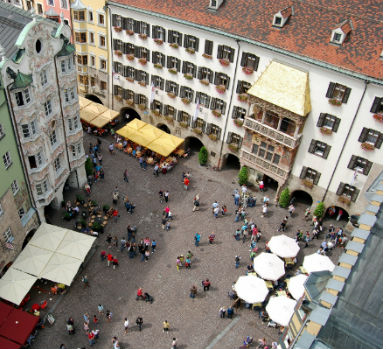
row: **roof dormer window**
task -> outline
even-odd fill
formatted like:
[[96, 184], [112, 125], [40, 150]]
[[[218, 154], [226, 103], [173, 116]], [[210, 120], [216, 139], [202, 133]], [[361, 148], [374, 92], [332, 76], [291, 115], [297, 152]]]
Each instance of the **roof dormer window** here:
[[273, 25], [276, 26], [281, 27], [282, 25], [282, 17], [279, 15], [275, 15], [274, 18]]
[[208, 9], [213, 10], [218, 10], [221, 5], [223, 2], [223, 0], [209, 0], [209, 4]]
[[332, 43], [340, 45], [344, 42], [348, 34], [351, 32], [352, 28], [349, 21], [347, 20], [338, 25], [338, 27], [333, 30], [332, 31], [330, 41]]
[[273, 20], [272, 24], [274, 27], [283, 28], [289, 18], [292, 14], [293, 10], [292, 7], [288, 7], [284, 9], [275, 14]]

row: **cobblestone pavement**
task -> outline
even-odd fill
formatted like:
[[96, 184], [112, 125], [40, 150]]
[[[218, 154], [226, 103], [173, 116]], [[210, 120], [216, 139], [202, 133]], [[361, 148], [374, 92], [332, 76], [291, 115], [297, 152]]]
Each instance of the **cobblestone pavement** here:
[[[234, 205], [231, 193], [237, 186], [238, 170], [232, 169], [217, 172], [198, 165], [197, 154], [193, 154], [189, 159], [182, 160], [171, 173], [154, 178], [151, 167], [145, 171], [140, 169], [138, 161], [121, 152], [110, 155], [107, 148], [111, 138], [105, 138], [102, 143], [103, 165], [106, 178], [92, 186], [91, 198], [101, 204], [111, 204], [112, 191], [116, 186], [136, 204], [135, 214], [126, 213], [121, 199], [117, 206], [120, 211], [118, 223], [109, 222], [104, 233], [97, 239], [95, 252], [81, 273], [87, 275], [90, 281], [90, 288], [83, 288], [79, 275], [75, 280], [66, 295], [53, 297], [48, 309], [54, 305], [55, 324], [40, 331], [33, 348], [58, 348], [63, 342], [68, 349], [89, 347], [88, 340], [83, 330], [83, 313], [97, 314], [97, 304], [102, 304], [114, 314], [111, 323], [102, 318], [99, 325], [89, 325], [102, 331], [94, 348], [112, 348], [112, 336], [118, 336], [122, 348], [170, 348], [173, 336], [177, 338], [179, 348], [238, 348], [247, 335], [257, 338], [265, 337], [269, 343], [279, 338], [278, 330], [269, 328], [259, 320], [257, 312], [242, 308], [237, 310], [234, 320], [218, 318], [219, 307], [231, 305], [227, 294], [233, 281], [245, 273], [249, 258], [248, 245], [234, 239], [232, 235], [240, 223], [234, 223]], [[99, 254], [102, 249], [108, 249], [105, 240], [107, 233], [121, 237], [126, 235], [127, 224], [136, 225], [138, 229], [137, 238], [148, 236], [157, 240], [157, 249], [147, 262], [141, 262], [139, 257], [130, 260], [126, 252], [121, 253], [115, 247], [107, 250], [118, 256], [120, 266], [115, 270], [100, 261]], [[261, 218], [261, 204], [256, 207], [247, 209], [249, 218], [253, 219], [264, 235], [258, 245], [261, 251], [272, 235], [280, 234], [275, 230], [288, 211], [270, 205], [268, 218]], [[169, 205], [175, 218], [172, 222], [171, 230], [167, 232], [161, 229], [161, 216], [166, 203], [159, 203], [158, 192], [161, 189], [170, 191]], [[296, 227], [307, 231], [310, 225], [303, 220], [305, 206], [298, 203], [294, 218], [290, 218], [286, 235], [295, 236]], [[189, 249], [194, 253], [191, 270], [177, 270], [175, 264], [177, 255], [186, 254]], [[216, 200], [227, 205], [230, 211], [227, 216], [215, 219], [211, 212], [211, 205]], [[154, 297], [154, 304], [135, 300], [136, 290], [139, 286]], [[72, 228], [74, 223], [62, 221], [63, 211], [51, 212], [49, 219], [55, 224]], [[311, 241], [310, 247], [299, 252], [299, 265], [305, 254], [312, 254], [319, 247], [321, 240]], [[70, 316], [74, 317], [77, 331], [74, 336], [68, 336], [64, 322]], [[182, 171], [189, 171], [192, 176], [191, 186], [187, 192], [183, 190]], [[192, 213], [192, 200], [196, 193], [200, 194], [200, 210]], [[208, 277], [212, 284], [210, 291], [203, 293], [200, 281]], [[194, 283], [199, 289], [197, 299], [189, 298], [189, 289]], [[141, 333], [136, 329], [135, 320], [140, 314], [145, 322]], [[202, 233], [202, 241], [199, 247], [194, 246], [193, 236], [196, 231]], [[170, 333], [162, 333], [162, 323], [165, 319], [171, 324]], [[215, 245], [208, 245], [208, 234], [214, 230], [216, 236]], [[235, 270], [234, 263], [235, 255], [241, 255], [241, 267]], [[126, 316], [130, 322], [130, 331], [125, 335], [123, 323]], [[86, 151], [90, 141], [95, 142], [95, 138], [85, 134], [85, 147]], [[335, 264], [342, 249], [336, 249], [331, 257]], [[123, 182], [123, 172], [127, 167], [129, 175], [129, 184]], [[65, 193], [65, 199], [74, 200], [76, 192]], [[274, 192], [269, 189], [267, 193], [273, 202]], [[263, 194], [256, 192], [259, 203]]]

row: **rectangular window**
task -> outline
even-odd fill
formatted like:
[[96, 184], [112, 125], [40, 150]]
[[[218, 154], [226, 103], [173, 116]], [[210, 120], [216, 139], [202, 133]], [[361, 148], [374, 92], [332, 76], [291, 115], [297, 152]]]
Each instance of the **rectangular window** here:
[[54, 162], [54, 167], [56, 172], [60, 172], [58, 171], [62, 168], [61, 167], [60, 157], [59, 157], [55, 159]]
[[197, 118], [194, 122], [193, 120], [192, 127], [200, 130], [205, 133], [206, 123], [203, 119], [199, 118]]
[[42, 70], [44, 71], [41, 71], [40, 76], [41, 85], [43, 86], [47, 84], [47, 74], [46, 70]]
[[187, 100], [192, 101], [194, 96], [194, 91], [190, 88], [185, 86], [181, 86], [180, 93], [180, 97], [182, 98], [189, 99]]
[[213, 77], [214, 75], [212, 70], [206, 67], [199, 67], [198, 72], [198, 76], [197, 76], [199, 80], [204, 80], [208, 83], [212, 83], [213, 81]]
[[96, 84], [96, 80], [95, 77], [91, 76], [93, 77], [90, 77], [90, 84], [93, 88]]
[[216, 139], [219, 139], [221, 135], [221, 128], [216, 125], [213, 124], [209, 124], [207, 127], [207, 133], [212, 135], [216, 136]]
[[22, 124], [21, 127], [23, 135], [23, 138], [27, 139], [32, 136], [36, 134], [36, 121], [32, 121], [31, 123], [27, 124]]
[[104, 14], [98, 14], [98, 25], [100, 25], [104, 26], [105, 22], [105, 19]]
[[173, 107], [169, 105], [165, 105], [164, 110], [164, 115], [166, 116], [170, 116], [174, 118], [175, 118], [176, 114], [176, 109]]
[[107, 89], [107, 83], [104, 81], [100, 81], [100, 88], [103, 92], [104, 91]]
[[123, 53], [125, 54], [134, 55], [135, 53], [135, 46], [133, 44], [129, 43], [124, 43], [123, 48]]
[[102, 70], [106, 70], [107, 66], [106, 60], [101, 58], [100, 59], [100, 69]]
[[358, 141], [362, 143], [365, 143], [375, 148], [379, 149], [381, 146], [383, 142], [383, 134], [380, 132], [372, 129], [364, 128], [363, 128], [359, 138]]
[[57, 142], [56, 130], [53, 130], [50, 135], [50, 143], [52, 147], [55, 146], [55, 145]]
[[370, 112], [373, 113], [378, 114], [382, 114], [383, 116], [383, 97], [375, 97], [375, 98], [372, 105]]
[[75, 41], [78, 43], [86, 43], [87, 41], [87, 33], [85, 32], [75, 32]]
[[150, 25], [145, 22], [139, 21], [135, 21], [134, 30], [134, 32], [138, 34], [143, 35], [149, 36], [150, 34]]
[[134, 32], [134, 20], [131, 18], [123, 18], [123, 29], [133, 32]]
[[77, 55], [77, 63], [80, 65], [87, 65], [88, 61], [88, 56], [86, 55]]
[[220, 112], [222, 114], [224, 114], [226, 109], [226, 102], [223, 101], [223, 100], [216, 98], [212, 98], [211, 103], [211, 110], [214, 110]]
[[207, 40], [205, 40], [205, 44], [204, 51], [205, 55], [210, 56], [212, 56], [213, 50], [213, 41]]
[[227, 144], [231, 144], [236, 145], [238, 149], [241, 147], [242, 142], [242, 138], [241, 136], [237, 134], [232, 132], [228, 132], [228, 134], [226, 142]]
[[29, 103], [30, 101], [29, 89], [25, 89], [21, 91], [15, 93], [16, 104], [19, 106], [22, 106]]
[[139, 70], [136, 70], [136, 76], [135, 80], [144, 84], [147, 85], [149, 84], [149, 76], [147, 72]]
[[93, 11], [92, 10], [88, 10], [88, 20], [89, 22], [93, 22]]
[[166, 92], [171, 93], [177, 96], [178, 96], [179, 89], [179, 85], [176, 83], [172, 81], [166, 81], [166, 88], [165, 86]]
[[124, 76], [132, 79], [135, 79], [135, 71], [134, 67], [129, 66], [125, 66], [124, 69]]
[[19, 187], [17, 181], [18, 180], [14, 180], [11, 184], [11, 188], [13, 195], [17, 195], [15, 194], [19, 191]]
[[307, 167], [303, 167], [300, 176], [300, 178], [303, 179], [308, 180], [306, 181], [313, 183], [311, 184], [317, 185], [319, 181], [320, 177], [321, 174], [317, 171], [316, 171], [311, 168]]
[[67, 4], [67, 0], [61, 0], [61, 8], [66, 9], [68, 8]]
[[14, 241], [14, 237], [12, 233], [10, 226], [3, 234], [3, 237], [7, 244], [8, 243], [12, 243]]
[[52, 105], [51, 100], [49, 100], [44, 103], [45, 115], [48, 116], [52, 113]]
[[12, 163], [12, 160], [9, 152], [6, 152], [3, 156], [3, 162], [6, 169], [10, 167]]
[[373, 163], [370, 161], [364, 158], [353, 155], [352, 156], [348, 165], [348, 168], [353, 170], [359, 173], [366, 175], [368, 175], [368, 174], [371, 169]]
[[90, 44], [94, 44], [95, 43], [94, 34], [93, 32], [89, 32], [89, 42]]
[[162, 110], [162, 106], [163, 107], [161, 102], [157, 100], [153, 100], [153, 101], [150, 106], [151, 110], [158, 112], [160, 114]]
[[358, 196], [359, 192], [359, 190], [354, 186], [341, 182], [337, 190], [337, 195], [346, 197], [348, 199], [352, 202], [355, 202]]
[[221, 85], [228, 89], [230, 80], [230, 77], [227, 75], [223, 73], [216, 72], [215, 74], [215, 78], [214, 83], [216, 86]]
[[259, 62], [259, 57], [256, 56], [256, 55], [249, 53], [243, 52], [240, 65], [245, 68], [252, 72], [253, 71], [257, 71]]
[[332, 132], [337, 132], [340, 123], [340, 119], [333, 115], [328, 114], [324, 113], [321, 113], [317, 122], [317, 127], [321, 127], [329, 130]]
[[182, 34], [178, 32], [173, 30], [169, 30], [168, 33], [168, 43], [180, 46], [182, 45]]
[[184, 39], [184, 47], [195, 52], [199, 50], [199, 40], [197, 37], [190, 35], [185, 34]]
[[44, 180], [44, 181], [36, 185], [36, 191], [38, 196], [44, 195], [48, 190], [48, 186], [47, 179]]
[[246, 114], [246, 109], [236, 106], [233, 107], [232, 118], [235, 119], [244, 119]]
[[113, 27], [117, 27], [121, 28], [122, 26], [122, 17], [120, 15], [114, 14], [112, 16], [112, 25]]
[[351, 88], [349, 88], [340, 84], [331, 82], [329, 85], [326, 95], [326, 97], [341, 103], [347, 103], [351, 90]]
[[54, 6], [54, 0], [47, 0], [49, 6]]
[[182, 73], [187, 75], [188, 76], [192, 78], [194, 78], [196, 77], [197, 67], [192, 63], [185, 61], [183, 63], [182, 69]]
[[152, 83], [154, 86], [155, 87], [161, 90], [165, 89], [164, 88], [164, 79], [159, 76], [153, 75], [152, 76]]
[[331, 148], [332, 147], [323, 142], [315, 140], [312, 140], [308, 151], [313, 154], [321, 157], [325, 159], [327, 159], [329, 153]]
[[43, 9], [42, 4], [38, 3], [37, 6], [37, 10], [39, 15], [43, 14]]
[[77, 130], [79, 127], [79, 119], [78, 115], [74, 117], [68, 119], [68, 128], [70, 132]]
[[96, 63], [95, 56], [91, 55], [90, 56], [90, 65], [91, 67], [95, 67]]
[[172, 69], [177, 72], [181, 71], [180, 70], [181, 62], [178, 58], [172, 56], [168, 56], [167, 59], [167, 67], [168, 69]]
[[217, 58], [219, 59], [226, 60], [233, 63], [235, 50], [232, 48], [228, 46], [224, 45], [219, 45], [218, 47], [218, 51]]
[[251, 87], [251, 83], [244, 81], [239, 80], [237, 84], [236, 93], [241, 94], [247, 93], [247, 92]]
[[165, 55], [160, 52], [157, 52], [153, 51], [152, 54], [152, 63], [155, 64], [159, 65], [163, 67], [165, 66]]
[[0, 126], [0, 139], [4, 137], [5, 136], [5, 132], [3, 127], [1, 123]]
[[189, 126], [190, 126], [191, 120], [191, 118], [189, 114], [183, 111], [179, 111], [178, 114], [178, 119], [177, 121], [185, 123]]
[[165, 41], [166, 37], [166, 33], [165, 29], [159, 26], [153, 26], [152, 29], [152, 38], [160, 40]]
[[99, 35], [99, 46], [103, 48], [107, 47], [106, 46], [106, 41], [105, 36], [101, 35]]
[[196, 94], [196, 98], [195, 102], [198, 103], [203, 106], [207, 108], [209, 108], [210, 104], [210, 96], [206, 94], [201, 92], [197, 92]]

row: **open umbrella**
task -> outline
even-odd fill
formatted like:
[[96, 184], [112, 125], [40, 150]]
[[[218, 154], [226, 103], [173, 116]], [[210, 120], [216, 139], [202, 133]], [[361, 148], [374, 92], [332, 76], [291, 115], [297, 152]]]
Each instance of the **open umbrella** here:
[[287, 326], [294, 312], [295, 307], [297, 302], [294, 300], [286, 296], [279, 296], [277, 297], [270, 297], [269, 301], [266, 307], [266, 310], [271, 320], [283, 326]]
[[329, 257], [315, 253], [304, 257], [303, 266], [305, 270], [309, 273], [321, 271], [325, 271], [327, 270], [332, 272], [334, 270], [335, 266], [332, 262]]
[[252, 304], [256, 303], [260, 303], [264, 301], [269, 291], [266, 286], [265, 281], [258, 277], [252, 275], [244, 276], [239, 277], [235, 285], [235, 290], [239, 298], [243, 299], [246, 302]]
[[300, 248], [295, 239], [289, 237], [283, 234], [281, 235], [275, 236], [271, 238], [268, 244], [268, 246], [273, 253], [280, 257], [285, 258], [291, 258], [295, 257], [298, 253], [300, 249]]
[[70, 230], [68, 230], [67, 234], [58, 247], [56, 251], [61, 254], [75, 258], [83, 261], [91, 248], [96, 238], [85, 234], [80, 233]]
[[274, 254], [270, 253], [262, 253], [254, 258], [254, 269], [259, 276], [264, 279], [267, 280], [275, 281], [282, 277], [285, 274], [284, 263], [279, 257]]
[[51, 251], [37, 247], [31, 244], [27, 244], [27, 245], [18, 256], [11, 267], [30, 274], [37, 277], [44, 268], [50, 259], [53, 254], [53, 251]]
[[37, 279], [37, 277], [31, 275], [15, 269], [11, 267], [7, 271], [0, 280], [0, 297], [9, 301], [17, 305], [21, 303], [25, 296], [30, 290]]
[[305, 291], [304, 287], [304, 283], [307, 279], [307, 275], [303, 274], [300, 274], [290, 278], [288, 284], [288, 289], [294, 299], [299, 300], [303, 295]]

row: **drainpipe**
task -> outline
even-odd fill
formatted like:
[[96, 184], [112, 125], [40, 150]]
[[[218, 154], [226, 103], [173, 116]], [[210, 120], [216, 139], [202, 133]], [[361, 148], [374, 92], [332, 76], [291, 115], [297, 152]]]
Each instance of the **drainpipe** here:
[[344, 150], [347, 144], [347, 141], [350, 134], [353, 126], [356, 119], [363, 100], [365, 94], [369, 83], [370, 82], [366, 80], [365, 82], [364, 80], [365, 86], [365, 87], [361, 97], [357, 108], [352, 122], [346, 136], [342, 149], [335, 164], [334, 171], [333, 169], [333, 174], [330, 178], [328, 185], [321, 201], [324, 202], [325, 199], [329, 190], [330, 186], [336, 170], [339, 163]]
[[111, 105], [111, 109], [115, 110], [114, 107], [114, 97], [113, 95], [114, 91], [113, 86], [113, 82], [114, 78], [112, 70], [113, 66], [113, 45], [111, 25], [112, 23], [112, 15], [109, 7], [107, 3], [106, 4], [103, 8], [105, 10], [106, 14], [106, 19], [108, 19], [108, 23], [106, 23], [107, 32], [107, 36], [109, 43], [110, 48], [107, 50], [107, 60], [109, 64], [108, 68], [111, 74], [107, 74], [109, 81], [108, 80], [109, 90], [107, 90], [112, 92], [110, 93], [106, 93], [108, 94], [108, 98], [111, 98], [111, 103], [108, 104]]
[[235, 80], [238, 65], [239, 61], [240, 47], [240, 41], [236, 38], [236, 42], [238, 46], [236, 61], [235, 67], [234, 69], [234, 73], [231, 90], [231, 94], [227, 113], [226, 118], [226, 123], [224, 129], [224, 131], [221, 144], [219, 158], [217, 166], [218, 169], [220, 169], [221, 160], [224, 143], [224, 142], [226, 138], [227, 131], [229, 120], [230, 113], [232, 101], [233, 99], [234, 89], [236, 78]]
[[292, 349], [295, 345], [296, 344], [298, 339], [301, 334], [302, 334], [303, 330], [308, 323], [310, 321], [309, 316], [307, 316], [301, 327], [296, 336], [288, 348], [288, 349]]

